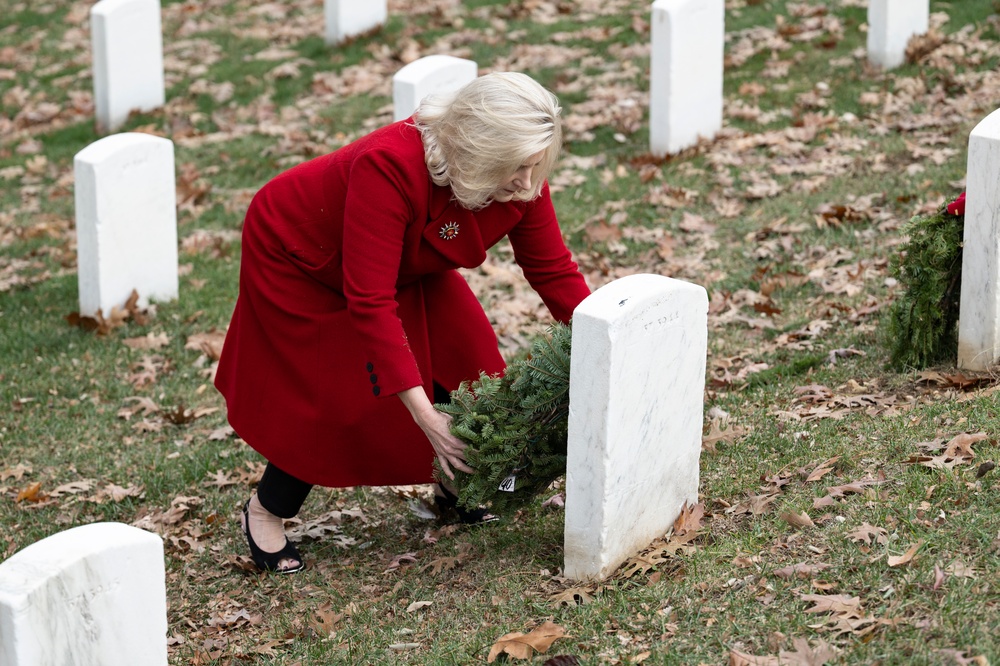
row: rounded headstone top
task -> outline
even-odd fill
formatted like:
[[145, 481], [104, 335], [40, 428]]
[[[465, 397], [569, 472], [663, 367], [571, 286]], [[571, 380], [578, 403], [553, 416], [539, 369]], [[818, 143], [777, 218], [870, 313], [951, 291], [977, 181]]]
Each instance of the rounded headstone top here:
[[0, 599], [5, 595], [24, 595], [53, 575], [80, 561], [102, 553], [112, 553], [135, 548], [157, 548], [162, 551], [162, 539], [158, 535], [123, 523], [101, 522], [76, 527], [52, 535], [25, 547], [0, 564]]

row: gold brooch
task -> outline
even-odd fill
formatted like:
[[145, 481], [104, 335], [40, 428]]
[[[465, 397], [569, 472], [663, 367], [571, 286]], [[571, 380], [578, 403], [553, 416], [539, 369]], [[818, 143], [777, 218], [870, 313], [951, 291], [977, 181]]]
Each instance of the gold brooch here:
[[451, 221], [442, 226], [439, 232], [440, 237], [445, 240], [453, 240], [459, 235], [459, 223]]

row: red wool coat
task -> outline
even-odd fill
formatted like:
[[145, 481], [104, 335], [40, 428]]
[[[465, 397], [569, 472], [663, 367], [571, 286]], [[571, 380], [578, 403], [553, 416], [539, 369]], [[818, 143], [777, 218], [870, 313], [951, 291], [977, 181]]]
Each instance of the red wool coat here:
[[239, 436], [281, 469], [306, 482], [326, 486], [424, 484], [433, 480], [433, 448], [395, 393], [420, 384], [430, 398], [434, 381], [452, 391], [461, 381], [504, 370], [495, 335], [482, 308], [456, 268], [482, 265], [488, 249], [507, 235], [523, 273], [557, 320], [565, 322], [589, 291], [562, 239], [547, 187], [534, 202], [494, 203], [474, 213], [451, 201], [451, 189], [433, 185], [426, 168], [419, 132], [406, 120], [388, 126], [334, 152], [292, 168], [266, 184], [253, 199], [244, 222], [239, 294], [218, 367], [216, 386], [226, 398], [229, 421]]

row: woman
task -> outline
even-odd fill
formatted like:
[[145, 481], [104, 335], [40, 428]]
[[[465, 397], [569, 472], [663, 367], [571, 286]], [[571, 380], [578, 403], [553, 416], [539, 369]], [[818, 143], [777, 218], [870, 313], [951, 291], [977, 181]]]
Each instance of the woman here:
[[[313, 484], [332, 487], [431, 483], [434, 479], [433, 459], [436, 455], [447, 478], [454, 478], [452, 469], [471, 472], [463, 457], [464, 444], [449, 432], [450, 417], [434, 409], [432, 399], [442, 400], [463, 381], [505, 370], [495, 335], [477, 299], [455, 268], [481, 266], [487, 250], [507, 235], [523, 273], [557, 320], [567, 322], [575, 308], [590, 292], [564, 244], [545, 181], [557, 158], [562, 140], [555, 97], [523, 73], [494, 73], [478, 78], [453, 95], [426, 100], [411, 119], [386, 126], [330, 154], [308, 161], [274, 178], [255, 195], [244, 222], [239, 295], [218, 368], [216, 386], [225, 397], [233, 430], [269, 461], [256, 493], [243, 507], [242, 525], [255, 563], [261, 569], [290, 573], [303, 569], [303, 558], [284, 535], [283, 520], [296, 515]], [[455, 506], [455, 495], [438, 484], [439, 504]]]

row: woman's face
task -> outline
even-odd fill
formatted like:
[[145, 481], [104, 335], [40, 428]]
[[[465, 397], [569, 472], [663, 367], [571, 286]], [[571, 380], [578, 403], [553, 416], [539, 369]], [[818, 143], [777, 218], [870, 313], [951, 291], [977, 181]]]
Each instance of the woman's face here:
[[501, 184], [493, 198], [496, 202], [507, 202], [521, 192], [531, 190], [535, 184], [534, 177], [535, 171], [544, 158], [544, 150], [539, 152], [527, 158], [524, 162], [505, 182]]

